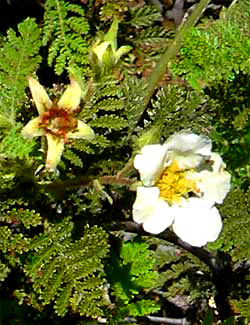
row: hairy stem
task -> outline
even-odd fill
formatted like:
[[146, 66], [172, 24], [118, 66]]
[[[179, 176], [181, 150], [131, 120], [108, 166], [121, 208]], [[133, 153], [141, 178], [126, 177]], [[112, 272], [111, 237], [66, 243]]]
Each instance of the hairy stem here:
[[74, 188], [84, 187], [88, 187], [93, 186], [93, 182], [94, 180], [98, 180], [101, 184], [106, 185], [104, 184], [113, 185], [126, 186], [128, 187], [135, 183], [136, 179], [135, 178], [129, 179], [131, 178], [112, 176], [106, 175], [108, 176], [86, 177], [84, 176], [73, 179], [62, 181], [56, 181], [47, 183], [46, 181], [43, 185], [43, 183], [36, 183], [35, 185], [38, 189], [42, 189], [48, 191], [54, 191], [56, 192], [57, 190], [64, 191]]
[[167, 49], [163, 54], [160, 59], [156, 67], [152, 73], [148, 81], [147, 94], [144, 99], [144, 111], [145, 111], [157, 85], [162, 78], [167, 68], [168, 64], [173, 57], [175, 57], [181, 46], [182, 42], [184, 36], [191, 27], [195, 25], [195, 24], [201, 16], [203, 12], [211, 0], [201, 0], [199, 4], [198, 4], [190, 17], [177, 34], [171, 45]]

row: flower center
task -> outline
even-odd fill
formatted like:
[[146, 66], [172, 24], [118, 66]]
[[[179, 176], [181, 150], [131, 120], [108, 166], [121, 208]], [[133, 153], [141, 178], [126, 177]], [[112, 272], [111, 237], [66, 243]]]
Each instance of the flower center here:
[[44, 128], [46, 132], [47, 132], [58, 137], [64, 137], [66, 140], [67, 134], [67, 133], [73, 130], [77, 127], [77, 119], [72, 116], [68, 111], [61, 108], [56, 107], [52, 107], [42, 115], [40, 125], [40, 127]]
[[198, 193], [199, 191], [196, 185], [195, 181], [186, 178], [186, 171], [180, 169], [177, 162], [173, 161], [171, 165], [164, 169], [159, 179], [155, 184], [160, 190], [160, 196], [170, 204], [176, 203], [180, 202], [182, 197], [188, 197], [188, 194], [192, 193]]

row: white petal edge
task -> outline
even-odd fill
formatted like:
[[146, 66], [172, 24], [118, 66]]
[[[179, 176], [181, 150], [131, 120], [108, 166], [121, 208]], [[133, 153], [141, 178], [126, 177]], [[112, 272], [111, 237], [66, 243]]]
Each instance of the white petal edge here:
[[152, 144], [154, 145], [147, 145], [142, 148], [141, 153], [135, 156], [134, 163], [134, 167], [139, 171], [142, 182], [147, 186], [149, 186], [154, 185], [154, 184], [160, 175], [164, 166], [165, 162], [166, 153], [166, 149], [164, 145], [156, 144]]
[[231, 176], [228, 172], [224, 171], [220, 173], [214, 174], [210, 172], [206, 171], [203, 171], [199, 173], [201, 180], [196, 182], [197, 185], [203, 195], [203, 199], [210, 202], [215, 203], [221, 204], [226, 196], [230, 190], [231, 186], [230, 184], [231, 180]]
[[228, 172], [224, 170], [225, 165], [222, 160], [219, 154], [213, 152], [210, 159], [214, 162], [212, 167], [212, 171], [204, 170], [198, 173], [190, 173], [189, 176], [190, 179], [196, 180], [196, 183], [202, 194], [203, 192], [203, 198], [204, 200], [212, 202], [212, 204], [216, 203], [221, 204], [226, 196], [230, 190], [231, 186], [231, 176]]
[[175, 161], [178, 163], [178, 167], [181, 169], [186, 170], [194, 168], [199, 166], [204, 160], [204, 156], [203, 156], [199, 154], [195, 154], [191, 152], [184, 153], [173, 151], [169, 151], [167, 155], [168, 166], [169, 164], [170, 166], [171, 162]]
[[195, 198], [186, 205], [187, 206], [175, 210], [175, 219], [173, 225], [173, 229], [177, 236], [181, 238], [184, 241], [193, 246], [200, 247], [205, 245], [209, 242], [215, 241], [218, 237], [222, 228], [222, 223], [221, 218], [219, 212], [216, 207], [208, 205], [200, 199]]
[[143, 223], [144, 230], [148, 232], [153, 234], [157, 234], [163, 231], [171, 225], [173, 221], [174, 217], [173, 211], [164, 200], [160, 198], [160, 193], [159, 188], [155, 187], [137, 187], [137, 194], [135, 202], [133, 206], [133, 218], [135, 222], [139, 223]]
[[166, 145], [168, 150], [171, 150], [184, 153], [185, 152], [190, 152], [201, 155], [205, 156], [209, 156], [211, 154], [212, 144], [211, 140], [208, 137], [204, 136], [200, 136], [195, 134], [190, 131], [181, 131], [176, 133], [169, 137], [165, 144]]

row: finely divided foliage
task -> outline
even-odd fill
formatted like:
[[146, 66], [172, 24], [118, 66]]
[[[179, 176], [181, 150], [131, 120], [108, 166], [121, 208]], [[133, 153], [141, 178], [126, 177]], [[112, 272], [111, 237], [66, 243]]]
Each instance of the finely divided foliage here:
[[[146, 1], [46, 0], [37, 2], [44, 6], [44, 17], [40, 22], [28, 17], [1, 36], [0, 63], [0, 246], [0, 306], [8, 306], [0, 315], [0, 323], [44, 323], [49, 320], [54, 324], [65, 322], [73, 325], [90, 322], [114, 324], [131, 321], [144, 325], [153, 320], [176, 320], [183, 323], [200, 324], [210, 308], [207, 304], [212, 297], [216, 300], [214, 320], [205, 324], [218, 324], [234, 313], [236, 323], [240, 315], [248, 325], [250, 319], [248, 294], [250, 289], [249, 266], [250, 253], [249, 244], [250, 229], [249, 206], [250, 99], [249, 94], [249, 42], [250, 14], [248, 0], [240, 0], [228, 9], [223, 9], [217, 19], [205, 18], [183, 36], [181, 49], [167, 65], [169, 69], [153, 91], [148, 104], [145, 98], [151, 86], [147, 79], [159, 62], [160, 55], [171, 45], [174, 36], [179, 30], [167, 30], [164, 13]], [[194, 248], [173, 234], [172, 222], [168, 230], [152, 237], [132, 221], [132, 208], [140, 176], [133, 166], [135, 157], [145, 145], [164, 144], [169, 136], [184, 129], [212, 139], [213, 151], [221, 155], [233, 180], [233, 190], [218, 208], [224, 225], [218, 240], [204, 248]], [[90, 141], [65, 137], [65, 149], [57, 169], [52, 173], [44, 169], [47, 146], [44, 138], [30, 142], [21, 136], [21, 129], [37, 115], [28, 87], [27, 77], [32, 77], [41, 80], [56, 105], [71, 77], [79, 83], [81, 90], [81, 102], [72, 112], [74, 118], [83, 121], [92, 127], [96, 136]], [[97, 76], [91, 52], [97, 41], [103, 42], [114, 17], [118, 19], [117, 49], [126, 46], [131, 49], [112, 66], [106, 67], [99, 61], [101, 73]], [[215, 167], [206, 155], [196, 173], [212, 171]], [[186, 200], [201, 194], [192, 185], [185, 194]], [[183, 144], [182, 156], [192, 155]], [[51, 118], [51, 124], [56, 129], [58, 120]], [[180, 177], [184, 171], [174, 170]], [[107, 62], [111, 51], [105, 53]], [[147, 161], [155, 161], [152, 154]], [[47, 71], [51, 72], [51, 78], [47, 78]]]
[[35, 71], [41, 61], [41, 58], [39, 52], [41, 45], [40, 30], [34, 19], [28, 18], [18, 25], [18, 33], [11, 29], [9, 29], [3, 45], [0, 50], [0, 89], [1, 93], [0, 108], [0, 127], [5, 127], [14, 126], [16, 123], [16, 115], [25, 100], [25, 90], [27, 86], [27, 76]]
[[85, 12], [82, 6], [63, 0], [47, 0], [45, 3], [45, 9], [43, 35], [43, 46], [49, 45], [48, 62], [49, 65], [54, 67], [56, 73], [60, 75], [69, 64], [73, 65], [75, 64], [82, 67], [80, 68], [84, 71], [87, 63], [88, 51], [87, 37], [89, 30], [89, 23], [85, 16]]
[[104, 280], [101, 275], [103, 268], [102, 260], [107, 254], [108, 248], [107, 235], [101, 228], [95, 227], [90, 228], [86, 227], [81, 238], [73, 242], [71, 240], [71, 234], [73, 227], [73, 223], [65, 220], [56, 226], [49, 229], [43, 234], [34, 239], [30, 246], [30, 261], [24, 268], [25, 273], [30, 277], [34, 283], [34, 289], [37, 294], [37, 298], [41, 299], [46, 306], [53, 300], [55, 310], [58, 315], [64, 316], [69, 306], [74, 310], [79, 310], [81, 315], [96, 317], [101, 314], [102, 301], [104, 293]]

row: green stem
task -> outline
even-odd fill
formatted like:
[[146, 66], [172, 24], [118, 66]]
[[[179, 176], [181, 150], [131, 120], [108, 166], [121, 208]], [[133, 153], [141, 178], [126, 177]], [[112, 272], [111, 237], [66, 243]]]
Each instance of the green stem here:
[[130, 187], [132, 184], [136, 182], [135, 178], [129, 179], [131, 178], [113, 176], [111, 175], [106, 175], [108, 176], [92, 177], [83, 177], [85, 176], [74, 178], [76, 179], [61, 181], [53, 182], [42, 184], [36, 183], [35, 186], [40, 190], [42, 189], [48, 191], [55, 191], [59, 190], [62, 191], [62, 192], [71, 188], [88, 187], [92, 186], [95, 179], [99, 181], [99, 183], [103, 184], [104, 185], [114, 185]]
[[148, 85], [147, 94], [144, 100], [144, 111], [145, 111], [155, 90], [159, 82], [163, 77], [166, 71], [168, 64], [172, 58], [176, 56], [177, 53], [181, 47], [183, 38], [184, 36], [191, 27], [195, 25], [198, 20], [207, 6], [211, 0], [201, 0], [199, 4], [196, 7], [191, 15], [187, 21], [182, 27], [176, 36], [172, 43], [161, 57], [155, 69], [152, 73], [148, 81]]

